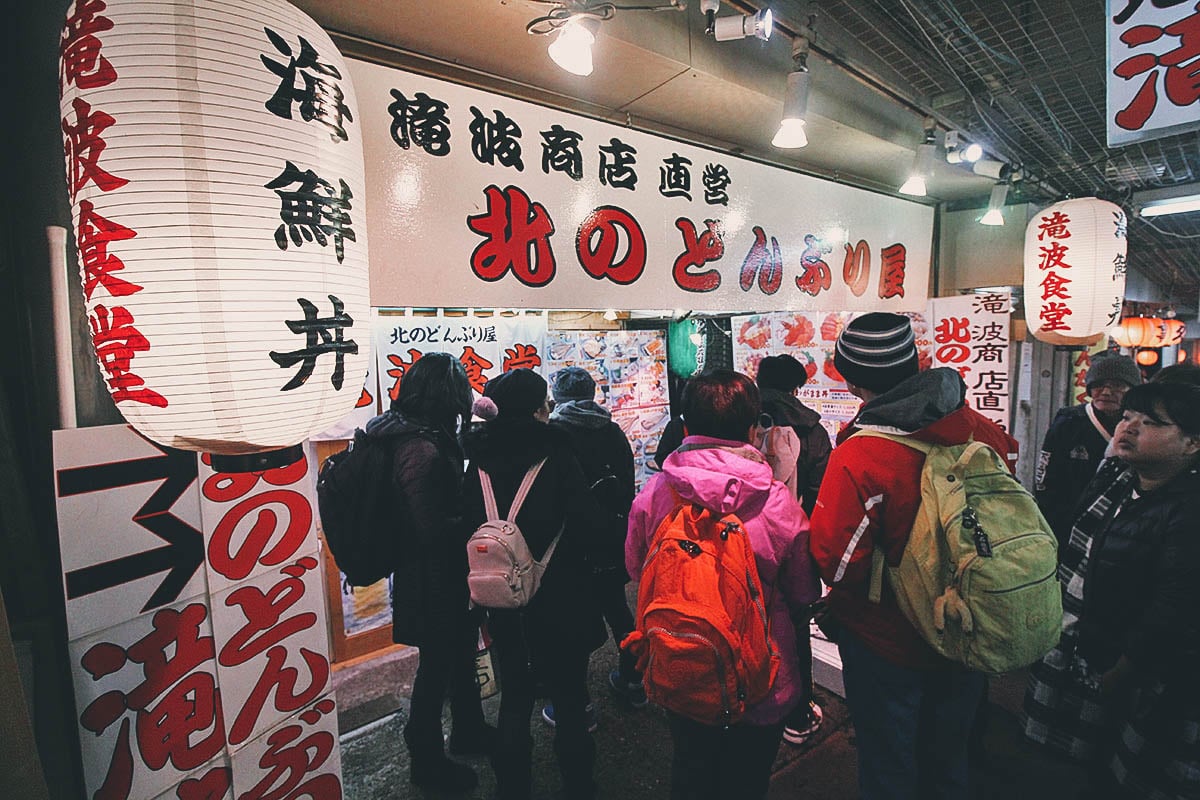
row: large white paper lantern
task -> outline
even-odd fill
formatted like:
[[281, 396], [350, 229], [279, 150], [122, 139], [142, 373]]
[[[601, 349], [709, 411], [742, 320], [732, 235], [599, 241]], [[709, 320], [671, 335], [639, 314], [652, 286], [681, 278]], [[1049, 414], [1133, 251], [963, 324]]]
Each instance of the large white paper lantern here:
[[163, 445], [239, 457], [293, 447], [348, 413], [358, 399], [369, 356], [369, 306], [364, 175], [359, 117], [347, 67], [326, 33], [307, 16], [283, 0], [78, 0], [68, 11], [60, 51], [61, 111], [68, 183], [88, 316], [98, 361], [117, 408], [136, 429]]
[[1095, 198], [1083, 198], [1059, 202], [1036, 214], [1027, 226], [1024, 253], [1024, 292], [1027, 326], [1037, 339], [1056, 344], [1091, 344], [1120, 320], [1126, 277], [1127, 221], [1125, 212], [1115, 204]]

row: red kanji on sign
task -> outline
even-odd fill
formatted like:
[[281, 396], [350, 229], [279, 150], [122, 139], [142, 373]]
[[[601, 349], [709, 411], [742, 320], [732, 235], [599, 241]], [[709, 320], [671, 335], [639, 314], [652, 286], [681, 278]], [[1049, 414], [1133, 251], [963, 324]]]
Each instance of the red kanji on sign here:
[[936, 358], [943, 363], [959, 363], [967, 360], [970, 354], [970, 349], [968, 345], [971, 340], [969, 319], [965, 317], [948, 317], [941, 320], [935, 328], [934, 341], [941, 346], [936, 352]]
[[[1149, 53], [1138, 53], [1118, 63], [1113, 69], [1113, 74], [1127, 81], [1143, 74], [1147, 76], [1129, 104], [1114, 115], [1114, 120], [1118, 126], [1127, 130], [1139, 130], [1146, 124], [1157, 108], [1159, 67], [1166, 67], [1163, 83], [1167, 99], [1177, 107], [1186, 107], [1200, 100], [1200, 44], [1200, 14], [1194, 13], [1163, 27], [1151, 25], [1135, 25], [1122, 32], [1119, 40], [1131, 49], [1158, 41], [1164, 34], [1179, 39], [1179, 46], [1160, 55]], [[1200, 3], [1194, 8], [1200, 12]]]
[[744, 291], [750, 290], [757, 275], [760, 290], [765, 294], [770, 295], [778, 291], [781, 285], [783, 268], [780, 248], [776, 238], [771, 236], [771, 250], [767, 248], [765, 231], [759, 226], [753, 226], [755, 241], [744, 260], [741, 270], [739, 286]]
[[1052, 271], [1047, 273], [1040, 285], [1042, 289], [1042, 294], [1041, 299], [1046, 300], [1051, 298], [1070, 299], [1070, 295], [1067, 292], [1066, 288], [1072, 281]]
[[90, 300], [97, 286], [103, 286], [110, 296], [121, 297], [139, 292], [143, 287], [118, 277], [114, 273], [124, 269], [124, 262], [107, 251], [110, 242], [132, 239], [138, 234], [131, 229], [111, 221], [95, 213], [93, 202], [85, 200], [80, 203], [79, 218], [77, 226], [77, 245], [83, 265], [85, 299]]
[[1037, 237], [1040, 242], [1048, 236], [1052, 239], [1071, 238], [1071, 233], [1067, 226], [1071, 220], [1066, 214], [1060, 211], [1055, 211], [1049, 215], [1041, 217], [1038, 227], [1039, 231]]
[[405, 361], [402, 356], [394, 354], [388, 354], [386, 359], [396, 368], [386, 370], [387, 376], [395, 379], [388, 391], [389, 398], [394, 401], [398, 398], [400, 386], [403, 376], [423, 355], [421, 351], [410, 348], [408, 352], [409, 360]]
[[107, 144], [99, 135], [116, 121], [112, 116], [101, 111], [92, 112], [90, 104], [80, 98], [75, 98], [71, 104], [77, 120], [73, 126], [65, 117], [61, 122], [67, 155], [68, 185], [72, 202], [76, 195], [90, 180], [103, 192], [112, 191], [125, 185], [129, 181], [111, 174], [99, 166], [99, 159]]
[[806, 248], [801, 255], [802, 274], [796, 278], [796, 285], [802, 291], [815, 297], [821, 292], [830, 288], [832, 275], [828, 265], [823, 258], [823, 253], [829, 249], [818, 247], [818, 238], [811, 234], [804, 236]]
[[866, 240], [859, 240], [856, 246], [852, 246], [848, 243], [844, 244], [845, 252], [845, 258], [843, 266], [843, 279], [850, 291], [856, 296], [862, 296], [866, 290], [870, 275], [870, 248]]
[[1046, 323], [1041, 329], [1044, 330], [1068, 330], [1069, 326], [1064, 320], [1065, 317], [1074, 314], [1066, 304], [1059, 302], [1048, 302], [1041, 310], [1039, 314], [1039, 318]]
[[75, 7], [75, 12], [65, 20], [60, 43], [61, 67], [60, 88], [73, 84], [81, 89], [91, 89], [111, 84], [117, 77], [116, 71], [108, 60], [101, 55], [102, 43], [96, 34], [113, 29], [113, 21], [98, 14], [107, 7], [102, 0], [80, 0]]
[[503, 372], [521, 368], [535, 368], [541, 366], [542, 360], [537, 350], [537, 345], [517, 343], [514, 347], [505, 349], [502, 367]]
[[881, 269], [878, 296], [883, 299], [899, 296], [904, 298], [904, 284], [906, 272], [906, 247], [901, 243], [896, 243], [884, 248], [881, 252]]
[[681, 217], [676, 220], [676, 226], [683, 236], [684, 249], [676, 259], [673, 266], [672, 275], [674, 282], [680, 289], [693, 292], [708, 292], [716, 290], [721, 285], [721, 276], [718, 270], [711, 269], [696, 273], [689, 270], [720, 259], [724, 254], [724, 243], [719, 221], [710, 219], [705, 220], [706, 231], [698, 236], [696, 228], [690, 219]]
[[253, 733], [262, 710], [273, 695], [274, 710], [285, 713], [299, 709], [316, 699], [326, 687], [329, 675], [329, 662], [323, 654], [300, 647], [299, 653], [308, 671], [307, 686], [296, 693], [301, 671], [285, 665], [288, 659], [288, 649], [282, 641], [317, 624], [317, 614], [310, 612], [301, 612], [284, 619], [285, 613], [304, 597], [306, 590], [302, 577], [305, 572], [317, 568], [316, 558], [307, 556], [280, 570], [284, 578], [265, 592], [253, 585], [242, 586], [229, 594], [225, 601], [226, 607], [239, 607], [246, 620], [246, 624], [222, 645], [218, 659], [222, 666], [235, 667], [266, 652], [266, 662], [259, 678], [236, 717], [228, 733], [231, 746], [246, 741]]
[[[603, 206], [596, 209], [581, 223], [576, 239], [576, 251], [580, 263], [588, 274], [597, 279], [606, 277], [620, 285], [629, 285], [636, 281], [643, 273], [646, 263], [646, 242], [644, 233], [635, 218], [625, 210], [615, 206]], [[617, 254], [623, 237], [625, 242], [625, 256], [618, 261]], [[624, 230], [624, 238], [619, 232]]]
[[131, 401], [162, 408], [168, 405], [167, 399], [160, 394], [144, 386], [144, 380], [131, 371], [133, 357], [139, 352], [147, 352], [150, 348], [149, 341], [135, 328], [133, 315], [126, 308], [118, 306], [110, 309], [98, 304], [89, 317], [93, 343], [100, 366], [107, 375], [107, 379], [114, 402]]
[[1042, 271], [1056, 268], [1068, 269], [1073, 266], [1064, 261], [1066, 255], [1069, 251], [1069, 248], [1056, 241], [1052, 241], [1048, 247], [1039, 247], [1040, 254], [1039, 267]]
[[478, 393], [482, 394], [487, 381], [484, 372], [488, 369], [493, 368], [494, 364], [475, 351], [473, 346], [469, 345], [465, 347], [459, 359], [466, 371], [471, 388]]
[[508, 186], [503, 191], [492, 184], [484, 189], [488, 207], [485, 213], [467, 217], [467, 225], [474, 232], [486, 238], [471, 254], [472, 271], [484, 281], [499, 281], [510, 269], [519, 281], [528, 286], [544, 286], [552, 280], [556, 271], [556, 260], [549, 241], [555, 230], [553, 222], [545, 208], [540, 203], [532, 202], [526, 193], [518, 187]]
[[[138, 754], [147, 767], [157, 771], [169, 763], [180, 772], [193, 771], [217, 755], [225, 743], [218, 693], [213, 673], [196, 669], [214, 657], [213, 637], [201, 635], [201, 626], [207, 618], [208, 610], [202, 603], [192, 603], [180, 610], [165, 608], [152, 615], [152, 630], [128, 648], [109, 642], [99, 642], [88, 649], [79, 661], [84, 670], [96, 681], [121, 670], [129, 663], [142, 665], [143, 681], [128, 692], [108, 691], [91, 702], [80, 715], [81, 726], [99, 735], [129, 711], [135, 711]], [[123, 800], [129, 796], [134, 773], [129, 719], [122, 720], [106, 776], [94, 796], [98, 800]]]
[[[303, 780], [321, 768], [335, 750], [336, 740], [330, 731], [317, 731], [302, 739], [303, 727], [298, 724], [289, 724], [271, 733], [267, 740], [268, 746], [256, 765], [267, 772], [264, 778], [244, 794], [239, 796], [239, 800], [296, 800], [314, 798], [321, 800], [342, 800], [342, 788], [336, 774], [329, 772]], [[310, 725], [317, 723], [322, 715], [331, 713], [334, 709], [333, 700], [325, 699], [300, 714], [300, 720]]]

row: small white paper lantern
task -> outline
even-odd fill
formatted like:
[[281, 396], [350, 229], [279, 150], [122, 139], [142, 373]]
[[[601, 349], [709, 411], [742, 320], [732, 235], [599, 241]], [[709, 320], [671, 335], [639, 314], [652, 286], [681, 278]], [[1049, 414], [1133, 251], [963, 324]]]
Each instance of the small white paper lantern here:
[[1124, 211], [1115, 204], [1095, 198], [1065, 200], [1050, 206], [1033, 217], [1026, 229], [1024, 255], [1024, 291], [1027, 326], [1037, 339], [1055, 344], [1089, 344], [1095, 342], [1120, 320], [1126, 275], [1127, 219]]
[[339, 52], [318, 24], [284, 0], [79, 0], [67, 11], [60, 51], [61, 112], [68, 181], [88, 317], [97, 359], [117, 408], [137, 430], [163, 445], [239, 457], [293, 447], [353, 409], [369, 359], [369, 307], [364, 174], [360, 129], [349, 73]]

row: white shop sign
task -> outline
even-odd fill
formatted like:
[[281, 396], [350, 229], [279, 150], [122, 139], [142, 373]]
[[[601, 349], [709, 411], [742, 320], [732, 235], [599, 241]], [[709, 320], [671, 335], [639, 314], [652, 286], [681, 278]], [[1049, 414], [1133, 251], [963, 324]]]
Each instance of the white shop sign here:
[[394, 69], [353, 61], [348, 65], [360, 101], [367, 174], [368, 232], [372, 241], [371, 288], [373, 306], [442, 306], [734, 310], [921, 310], [926, 306], [934, 209], [623, 127]]

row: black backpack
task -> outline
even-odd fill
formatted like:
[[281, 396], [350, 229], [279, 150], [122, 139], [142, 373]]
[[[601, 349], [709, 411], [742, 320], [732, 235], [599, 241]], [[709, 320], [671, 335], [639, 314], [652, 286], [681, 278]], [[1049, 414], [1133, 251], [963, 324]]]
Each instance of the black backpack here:
[[401, 497], [392, 480], [393, 459], [396, 447], [405, 435], [372, 436], [357, 428], [353, 441], [347, 450], [329, 456], [320, 470], [317, 485], [318, 508], [325, 539], [338, 567], [351, 585], [368, 586], [388, 576], [398, 567], [402, 548], [399, 536]]

